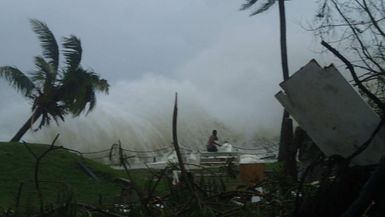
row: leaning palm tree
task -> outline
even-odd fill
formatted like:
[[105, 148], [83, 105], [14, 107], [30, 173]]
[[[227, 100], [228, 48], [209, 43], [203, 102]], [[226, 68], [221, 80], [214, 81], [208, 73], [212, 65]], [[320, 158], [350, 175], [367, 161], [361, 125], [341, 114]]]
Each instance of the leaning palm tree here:
[[26, 132], [31, 129], [34, 123], [40, 119], [37, 129], [47, 125], [53, 120], [57, 123], [60, 120], [64, 121], [66, 115], [71, 114], [75, 117], [84, 112], [88, 113], [95, 107], [96, 101], [95, 91], [108, 93], [109, 83], [105, 80], [100, 78], [97, 74], [90, 70], [86, 70], [80, 65], [82, 54], [81, 42], [78, 38], [72, 35], [68, 37], [64, 37], [62, 44], [63, 49], [64, 65], [59, 67], [59, 47], [53, 34], [45, 23], [38, 20], [30, 20], [33, 30], [38, 36], [43, 51], [41, 56], [34, 57], [35, 70], [27, 74], [22, 72], [15, 67], [9, 66], [0, 67], [0, 77], [6, 80], [21, 93], [27, 98], [32, 101], [32, 115], [19, 130], [11, 140], [13, 142], [19, 141]]

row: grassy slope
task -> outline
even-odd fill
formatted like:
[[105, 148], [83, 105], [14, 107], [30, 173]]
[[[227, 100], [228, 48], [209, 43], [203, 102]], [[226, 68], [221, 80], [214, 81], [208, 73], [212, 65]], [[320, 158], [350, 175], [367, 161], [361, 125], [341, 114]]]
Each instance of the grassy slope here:
[[[74, 154], [64, 150], [56, 150], [45, 156], [41, 162], [39, 177], [40, 183], [45, 202], [55, 201], [59, 192], [63, 192], [63, 190], [70, 189], [74, 194], [76, 201], [92, 203], [99, 201], [99, 195], [102, 195], [104, 202], [111, 201], [120, 193], [120, 187], [112, 181], [123, 174], [119, 171], [113, 170], [108, 167], [93, 161], [84, 159]], [[37, 196], [34, 184], [34, 169], [35, 159], [22, 143], [8, 143], [0, 142], [0, 207], [14, 207], [16, 197], [20, 183], [24, 183], [21, 196], [21, 204], [37, 204]], [[84, 173], [78, 164], [81, 161], [94, 171], [100, 180], [96, 182]], [[48, 145], [32, 144], [28, 144], [37, 155], [47, 149]]]
[[[46, 204], [55, 201], [59, 192], [68, 191], [69, 188], [74, 194], [75, 198], [78, 202], [97, 203], [99, 199], [99, 195], [102, 195], [103, 200], [103, 204], [111, 202], [119, 195], [121, 187], [113, 182], [116, 177], [126, 177], [123, 171], [114, 170], [106, 166], [91, 160], [83, 159], [77, 155], [64, 150], [57, 150], [50, 153], [42, 160], [39, 175], [41, 186]], [[35, 209], [38, 204], [38, 199], [34, 184], [34, 169], [35, 159], [23, 144], [17, 143], [10, 143], [0, 142], [0, 208], [10, 208], [15, 207], [15, 200], [20, 183], [24, 183], [21, 196], [21, 206], [28, 210], [28, 204], [34, 205]], [[130, 172], [135, 182], [142, 187], [147, 183], [150, 173], [148, 170], [131, 170]], [[100, 180], [97, 182], [84, 173], [78, 164], [81, 161], [94, 171]], [[241, 183], [239, 179], [225, 178], [224, 182], [229, 190], [234, 190]], [[49, 146], [38, 144], [27, 144], [38, 155], [46, 150]], [[161, 183], [158, 190], [165, 189], [164, 183]], [[266, 166], [271, 170], [272, 165]]]

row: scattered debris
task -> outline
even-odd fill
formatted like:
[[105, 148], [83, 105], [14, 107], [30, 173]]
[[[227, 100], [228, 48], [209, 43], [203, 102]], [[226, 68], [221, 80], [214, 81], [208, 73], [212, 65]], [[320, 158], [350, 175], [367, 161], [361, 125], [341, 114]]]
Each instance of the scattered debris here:
[[251, 203], [257, 203], [261, 201], [263, 199], [259, 196], [252, 196], [251, 199]]
[[79, 161], [78, 164], [84, 173], [85, 173], [90, 177], [96, 181], [99, 181], [98, 177], [97, 177], [93, 171], [84, 164], [83, 163]]
[[[326, 156], [339, 155], [346, 158], [356, 151], [371, 135], [380, 122], [380, 118], [362, 99], [358, 94], [333, 65], [323, 68], [314, 60], [312, 60], [280, 85], [284, 90], [275, 95], [279, 101], [295, 119], [298, 123], [308, 134], [319, 147]], [[376, 135], [367, 149], [361, 154], [352, 159], [352, 163], [356, 165], [364, 165], [377, 164], [385, 150], [384, 142], [385, 136], [384, 127]]]

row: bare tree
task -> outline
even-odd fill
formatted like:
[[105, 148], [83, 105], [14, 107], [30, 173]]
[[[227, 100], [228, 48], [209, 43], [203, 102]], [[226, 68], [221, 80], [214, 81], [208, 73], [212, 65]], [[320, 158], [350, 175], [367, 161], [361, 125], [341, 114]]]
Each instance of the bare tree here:
[[323, 46], [334, 54], [338, 51], [341, 56], [336, 55], [341, 62], [346, 66], [359, 90], [362, 95], [368, 99], [369, 104], [373, 106], [378, 113], [384, 114], [385, 108], [384, 102], [385, 96], [385, 0], [372, 1], [364, 0], [324, 0], [320, 2], [319, 9], [315, 18], [315, 22], [311, 28], [315, 35], [323, 40]]

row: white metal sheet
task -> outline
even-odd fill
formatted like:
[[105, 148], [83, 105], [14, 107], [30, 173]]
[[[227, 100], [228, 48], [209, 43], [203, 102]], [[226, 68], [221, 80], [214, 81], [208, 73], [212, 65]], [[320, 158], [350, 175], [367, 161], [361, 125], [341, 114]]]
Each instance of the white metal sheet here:
[[[351, 154], [368, 139], [381, 120], [378, 116], [363, 100], [333, 65], [323, 68], [314, 60], [312, 60], [289, 78], [288, 80], [280, 84], [284, 92], [279, 92], [276, 97], [298, 123], [308, 134], [324, 153], [329, 156], [336, 154], [346, 157]], [[353, 160], [353, 164], [361, 165], [376, 164], [385, 152], [385, 146], [384, 139], [385, 131], [383, 127], [368, 148]]]

